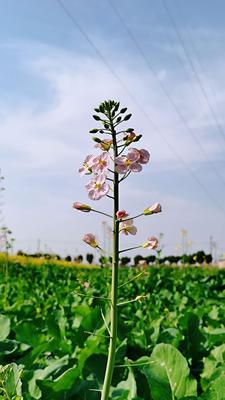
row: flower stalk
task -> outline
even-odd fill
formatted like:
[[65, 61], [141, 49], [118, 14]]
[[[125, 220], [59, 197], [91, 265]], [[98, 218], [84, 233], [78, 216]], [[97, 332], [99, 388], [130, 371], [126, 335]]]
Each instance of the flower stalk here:
[[[111, 318], [110, 333], [111, 331], [107, 363], [103, 386], [101, 396], [101, 400], [107, 400], [109, 396], [110, 389], [113, 373], [115, 362], [116, 347], [117, 337], [118, 313], [117, 309], [118, 305], [117, 303], [118, 293], [118, 279], [119, 257], [119, 222], [117, 218], [117, 213], [119, 210], [119, 177], [114, 164], [114, 180], [113, 184], [114, 196], [113, 203], [114, 201], [113, 220], [113, 255], [112, 266], [111, 289]], [[109, 109], [110, 130], [111, 129], [113, 145], [114, 160], [118, 155], [118, 151], [115, 128], [114, 127], [110, 111]]]
[[[109, 198], [113, 204], [113, 210], [112, 215], [105, 212], [94, 209], [89, 205], [78, 202], [74, 203], [73, 208], [86, 213], [95, 212], [105, 216], [110, 217], [113, 221], [113, 237], [112, 260], [111, 286], [110, 295], [106, 300], [109, 302], [110, 310], [110, 324], [106, 323], [103, 312], [102, 317], [108, 333], [109, 344], [108, 355], [103, 385], [101, 392], [101, 400], [108, 400], [115, 366], [115, 358], [117, 343], [118, 317], [118, 307], [133, 301], [140, 301], [144, 296], [137, 296], [134, 300], [130, 300], [118, 303], [118, 289], [124, 285], [118, 285], [119, 265], [119, 258], [120, 254], [126, 251], [142, 248], [156, 249], [159, 241], [154, 236], [150, 236], [143, 244], [125, 249], [120, 250], [119, 243], [119, 234], [135, 236], [137, 232], [137, 227], [133, 225], [133, 219], [146, 215], [150, 215], [161, 211], [161, 207], [159, 203], [154, 204], [135, 216], [130, 218], [128, 212], [123, 209], [119, 209], [120, 184], [124, 180], [131, 174], [140, 172], [150, 159], [150, 153], [145, 149], [138, 149], [134, 147], [128, 148], [134, 142], [139, 141], [142, 135], [136, 135], [133, 128], [129, 128], [125, 131], [116, 131], [116, 127], [121, 123], [128, 121], [132, 114], [126, 114], [127, 108], [119, 109], [121, 103], [109, 100], [100, 104], [99, 108], [94, 109], [98, 115], [93, 115], [94, 119], [103, 125], [102, 129], [94, 128], [89, 133], [111, 135], [110, 139], [94, 137], [95, 147], [101, 150], [101, 154], [97, 156], [92, 154], [87, 155], [79, 171], [81, 176], [87, 175], [91, 175], [91, 179], [85, 186], [88, 192], [89, 198], [94, 201], [99, 200], [104, 197]], [[97, 241], [97, 236], [92, 233], [86, 233], [83, 238], [83, 241], [93, 248], [102, 250]], [[121, 140], [120, 134], [126, 134]], [[135, 279], [142, 275], [142, 271]], [[99, 117], [100, 113], [104, 117]], [[121, 141], [125, 142], [121, 145]]]

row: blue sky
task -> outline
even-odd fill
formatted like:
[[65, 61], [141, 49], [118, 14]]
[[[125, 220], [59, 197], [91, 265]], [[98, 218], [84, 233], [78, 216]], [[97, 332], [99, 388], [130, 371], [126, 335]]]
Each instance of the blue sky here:
[[[129, 246], [141, 242], [147, 235], [164, 233], [164, 253], [175, 253], [176, 247], [181, 241], [180, 229], [187, 229], [189, 239], [193, 241], [192, 251], [203, 248], [209, 252], [209, 235], [213, 236], [218, 245], [218, 253], [225, 252], [225, 136], [224, 111], [225, 89], [224, 84], [225, 40], [224, 16], [225, 6], [223, 1], [145, 0], [139, 2], [135, 1], [97, 0], [88, 1], [62, 0], [63, 4], [89, 38], [89, 42], [71, 20], [57, 1], [49, 0], [41, 1], [9, 0], [1, 4], [0, 31], [1, 72], [0, 77], [0, 104], [1, 126], [0, 167], [5, 176], [4, 209], [5, 222], [11, 228], [16, 239], [16, 249], [21, 248], [27, 251], [36, 251], [38, 238], [41, 240], [41, 249], [63, 253], [85, 253], [90, 250], [80, 241], [83, 234], [90, 230], [102, 239], [103, 233], [103, 220], [91, 215], [76, 214], [70, 207], [74, 200], [87, 201], [87, 194], [84, 187], [85, 181], [80, 178], [77, 171], [86, 154], [91, 153], [93, 146], [88, 132], [95, 124], [91, 117], [93, 108], [106, 98], [120, 100], [133, 114], [132, 126], [143, 135], [142, 146], [148, 148], [151, 154], [151, 161], [141, 174], [131, 176], [122, 189], [121, 206], [135, 213], [156, 201], [161, 202], [163, 213], [137, 222], [139, 236], [126, 241]], [[97, 203], [99, 208], [110, 210], [110, 200], [102, 200]]]

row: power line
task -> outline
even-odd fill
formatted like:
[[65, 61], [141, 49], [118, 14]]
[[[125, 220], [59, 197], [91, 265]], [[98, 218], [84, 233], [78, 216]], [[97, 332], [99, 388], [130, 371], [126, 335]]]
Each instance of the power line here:
[[225, 135], [221, 127], [213, 108], [208, 96], [207, 91], [206, 91], [197, 71], [193, 62], [185, 45], [182, 35], [181, 35], [174, 18], [173, 17], [167, 4], [166, 0], [161, 0], [165, 10], [169, 18], [171, 24], [174, 30], [181, 45], [185, 55], [188, 61], [197, 81], [201, 91], [204, 98], [212, 116], [217, 127], [218, 132], [220, 133], [224, 141], [225, 141]]
[[141, 106], [137, 101], [136, 98], [113, 69], [101, 52], [74, 17], [63, 3], [61, 0], [57, 0], [58, 3], [73, 24], [79, 31], [82, 35], [88, 42], [95, 51], [104, 64], [114, 77], [120, 84], [122, 88], [126, 91], [129, 96], [140, 111], [148, 120], [152, 125], [155, 130], [167, 145], [175, 156], [179, 161], [188, 171], [194, 179], [202, 189], [213, 202], [215, 204], [217, 204], [218, 209], [224, 213], [224, 208], [218, 203], [216, 198], [213, 197], [211, 193], [203, 183], [198, 178], [190, 167], [188, 163], [186, 163], [180, 155], [162, 133], [160, 129], [145, 110]]
[[139, 43], [132, 31], [131, 31], [115, 5], [112, 0], [108, 0], [108, 2], [123, 27], [134, 44], [136, 48], [145, 62], [148, 68], [155, 78], [159, 84], [163, 92], [169, 101], [171, 105], [179, 117], [183, 124], [186, 129], [193, 139], [204, 156], [207, 162], [216, 175], [219, 181], [225, 186], [225, 181], [222, 175], [221, 176], [213, 162], [209, 159], [207, 154], [199, 139], [197, 138], [185, 119], [184, 115], [181, 112], [167, 88], [159, 78], [148, 58]]
[[[192, 48], [193, 53], [197, 61], [203, 75], [207, 75], [206, 69], [202, 62], [196, 46], [194, 42], [191, 37], [191, 34], [190, 29], [185, 28], [185, 30], [186, 36], [189, 41]], [[179, 17], [180, 19], [182, 18], [181, 13], [182, 15], [178, 2], [176, 2], [177, 9], [179, 13]], [[210, 91], [213, 96], [215, 92], [214, 91], [211, 85], [210, 86], [208, 81], [207, 84], [207, 85], [210, 90]], [[215, 102], [214, 103], [214, 109], [217, 108]], [[216, 111], [218, 111], [217, 109]]]

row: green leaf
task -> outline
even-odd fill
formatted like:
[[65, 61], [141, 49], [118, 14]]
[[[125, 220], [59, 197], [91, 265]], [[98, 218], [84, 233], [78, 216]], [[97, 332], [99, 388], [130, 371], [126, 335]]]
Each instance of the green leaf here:
[[112, 394], [112, 399], [115, 400], [133, 400], [134, 398], [137, 394], [137, 388], [135, 379], [132, 371], [130, 370], [126, 381], [121, 381], [113, 391]]
[[209, 328], [205, 328], [205, 331], [207, 334], [208, 339], [210, 344], [217, 345], [219, 345], [224, 344], [225, 340], [225, 328], [217, 328], [213, 329]]
[[201, 351], [201, 343], [203, 342], [204, 338], [199, 328], [199, 317], [193, 313], [191, 312], [187, 312], [180, 320], [178, 325], [183, 327], [182, 333], [184, 334], [184, 339], [181, 343], [180, 345], [180, 349], [187, 359], [191, 358], [193, 363], [196, 364], [201, 357], [200, 358]]
[[22, 370], [20, 366], [19, 366], [14, 363], [3, 366], [5, 367], [0, 366], [0, 381], [3, 382], [3, 388], [7, 394], [8, 395], [7, 399], [20, 399], [22, 400], [22, 383], [20, 378]]
[[126, 353], [127, 349], [127, 338], [123, 340], [121, 344], [117, 347], [115, 357], [116, 362], [117, 362], [123, 359]]
[[76, 366], [67, 370], [61, 375], [56, 379], [52, 381], [48, 380], [38, 381], [37, 379], [37, 384], [42, 390], [45, 388], [50, 389], [55, 393], [63, 392], [68, 390], [72, 388], [72, 387], [75, 383], [79, 375], [79, 370]]
[[169, 328], [164, 330], [160, 333], [158, 340], [159, 343], [165, 343], [173, 345], [174, 347], [178, 347], [179, 344], [181, 340], [182, 336], [178, 329], [173, 328]]
[[209, 387], [202, 397], [201, 395], [201, 400], [224, 400], [225, 398], [225, 371], [223, 371], [219, 377], [211, 383]]
[[30, 395], [35, 399], [40, 399], [41, 397], [41, 391], [38, 386], [36, 381], [39, 380], [43, 380], [47, 378], [53, 374], [53, 372], [54, 372], [65, 366], [68, 362], [68, 356], [65, 356], [60, 359], [54, 360], [52, 360], [49, 366], [48, 366], [44, 369], [36, 369], [33, 374], [33, 377], [29, 380], [28, 385]]
[[179, 400], [198, 400], [201, 398], [194, 396], [188, 396], [186, 397], [187, 396], [183, 397]]
[[7, 339], [1, 342], [0, 343], [0, 357], [5, 355], [14, 354], [20, 354], [26, 351], [30, 348], [30, 346], [14, 340], [11, 340]]
[[10, 320], [7, 316], [3, 315], [0, 314], [0, 341], [1, 341], [5, 340], [8, 336], [10, 332]]
[[215, 372], [221, 367], [225, 367], [225, 344], [220, 345], [222, 346], [218, 346], [213, 349], [208, 357], [204, 359], [204, 366], [203, 371], [201, 375], [201, 380], [202, 388], [205, 390], [209, 385], [212, 380], [212, 377]]
[[197, 393], [197, 381], [190, 376], [190, 371], [186, 360], [178, 350], [169, 344], [157, 344], [155, 347], [150, 358], [148, 357], [143, 357], [136, 362], [139, 363], [149, 363], [141, 368], [147, 378], [150, 388], [153, 400], [171, 400], [180, 399], [186, 396], [195, 396]]
[[21, 342], [31, 345], [33, 347], [37, 346], [42, 343], [46, 341], [46, 336], [41, 332], [41, 328], [38, 327], [38, 324], [35, 324], [30, 321], [23, 321], [14, 327], [14, 329], [16, 333], [16, 339]]

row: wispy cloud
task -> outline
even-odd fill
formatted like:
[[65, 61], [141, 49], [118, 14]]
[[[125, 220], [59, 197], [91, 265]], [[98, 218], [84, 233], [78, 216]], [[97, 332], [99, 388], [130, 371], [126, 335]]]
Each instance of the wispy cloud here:
[[[28, 85], [35, 81], [41, 82], [44, 88], [43, 97], [39, 94], [28, 102], [26, 98], [17, 105], [7, 104], [1, 105], [0, 111], [2, 118], [0, 129], [1, 143], [1, 153], [3, 153], [3, 167], [9, 177], [8, 183], [8, 219], [18, 237], [35, 237], [45, 236], [47, 240], [73, 240], [78, 248], [80, 233], [76, 228], [78, 223], [84, 231], [89, 226], [89, 222], [82, 222], [81, 216], [77, 216], [75, 225], [69, 203], [76, 199], [81, 200], [86, 196], [82, 183], [74, 173], [79, 167], [86, 154], [91, 152], [92, 146], [88, 132], [95, 124], [91, 117], [92, 108], [105, 98], [120, 99], [122, 104], [127, 104], [134, 115], [133, 126], [143, 133], [143, 146], [150, 149], [152, 157], [151, 163], [143, 176], [133, 176], [131, 186], [125, 184], [123, 197], [124, 202], [132, 196], [131, 212], [146, 206], [150, 200], [161, 201], [165, 204], [166, 214], [157, 221], [151, 222], [151, 230], [162, 230], [168, 234], [172, 231], [174, 236], [185, 224], [191, 227], [190, 220], [193, 224], [193, 234], [197, 237], [202, 234], [206, 235], [204, 231], [207, 227], [209, 233], [216, 230], [216, 224], [208, 213], [208, 202], [201, 208], [199, 204], [203, 196], [199, 187], [200, 196], [194, 200], [190, 194], [193, 190], [198, 190], [195, 183], [192, 185], [191, 178], [186, 179], [187, 174], [177, 161], [162, 139], [110, 73], [100, 61], [89, 57], [33, 42], [31, 43], [14, 43], [13, 47], [24, 51], [23, 66]], [[158, 125], [164, 136], [176, 149], [184, 160], [200, 175], [200, 179], [205, 179], [203, 171], [206, 164], [204, 158], [195, 145], [168, 101], [158, 88], [158, 84], [146, 68], [138, 71], [123, 66], [122, 62], [116, 62], [115, 67], [121, 78], [134, 94], [144, 109]], [[168, 87], [173, 88], [172, 95], [184, 114], [188, 122], [202, 143], [209, 157], [215, 161], [224, 157], [224, 149], [218, 139], [215, 128], [210, 119], [205, 104], [196, 101], [187, 82], [178, 80], [165, 69], [158, 71], [158, 75]], [[167, 171], [170, 185], [170, 192], [176, 191], [175, 197], [167, 193], [161, 178], [156, 179], [156, 165], [159, 170]], [[21, 190], [27, 184], [29, 188], [29, 194], [25, 200]], [[219, 103], [225, 99], [225, 91], [221, 90], [219, 99], [213, 99]], [[212, 187], [215, 183], [212, 172], [208, 174]], [[150, 232], [147, 222], [141, 236]], [[196, 227], [196, 212], [202, 224]], [[224, 119], [218, 103], [220, 121]], [[215, 193], [220, 193], [217, 183], [214, 188]], [[38, 194], [45, 204], [39, 205]], [[177, 191], [177, 185], [183, 186], [183, 190]], [[57, 193], [54, 185], [60, 185]], [[132, 184], [136, 180], [136, 190]], [[95, 221], [94, 228], [98, 227]]]

